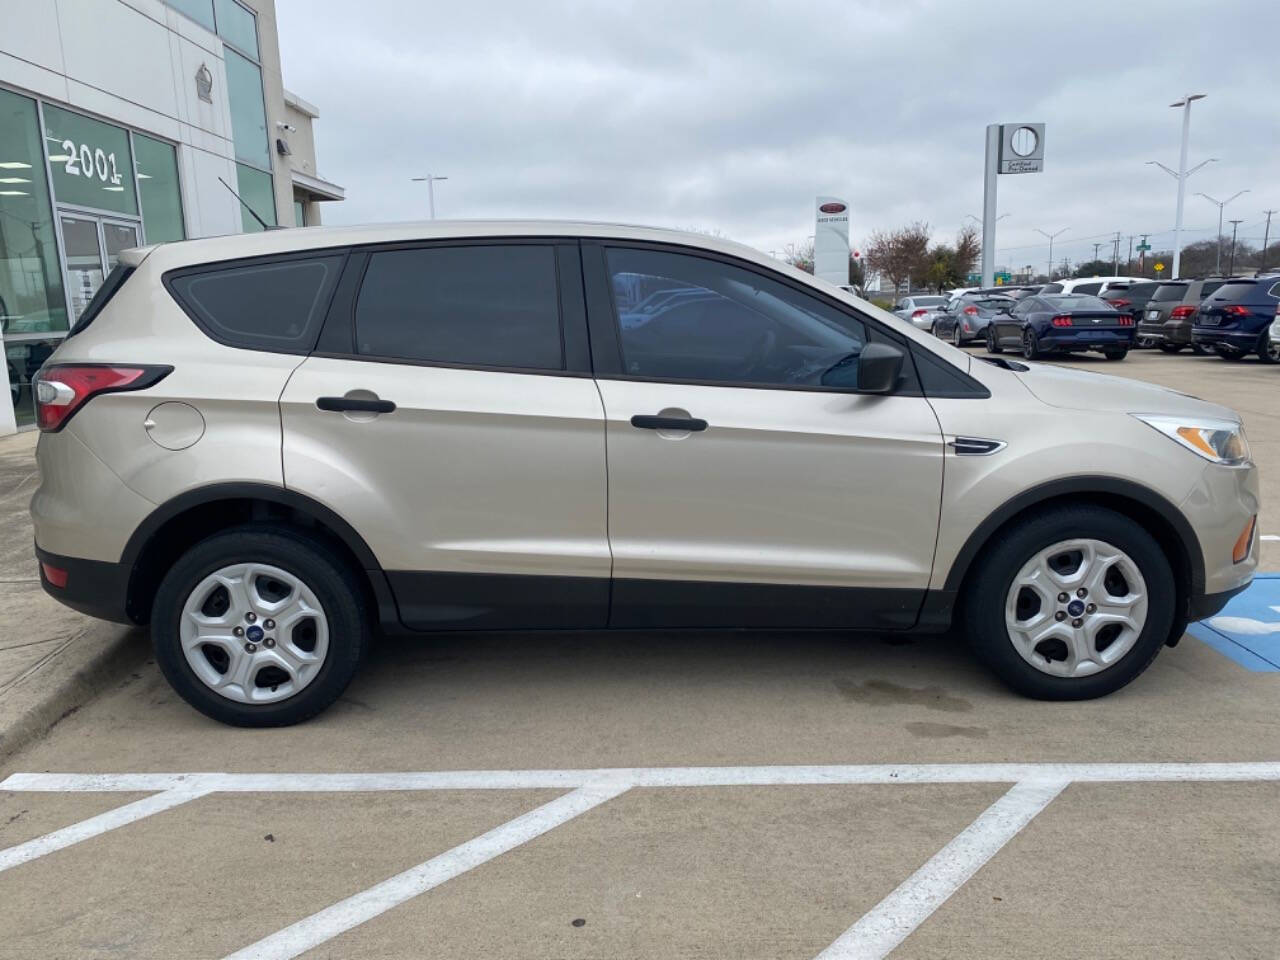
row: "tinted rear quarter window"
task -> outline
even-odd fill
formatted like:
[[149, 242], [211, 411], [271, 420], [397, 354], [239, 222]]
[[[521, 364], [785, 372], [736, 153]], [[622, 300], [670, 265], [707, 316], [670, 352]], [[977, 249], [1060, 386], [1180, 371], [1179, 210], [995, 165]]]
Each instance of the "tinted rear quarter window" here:
[[214, 339], [235, 347], [285, 353], [306, 353], [312, 349], [344, 260], [344, 254], [258, 261], [227, 265], [213, 265], [176, 272], [166, 277], [172, 293], [198, 325]]
[[355, 311], [357, 353], [368, 356], [453, 365], [552, 370], [565, 368], [554, 247], [536, 244], [435, 246], [373, 252], [364, 277]]
[[1199, 293], [1200, 298], [1203, 299], [1211, 295], [1221, 287], [1225, 281], [1206, 281], [1202, 286]]
[[1214, 291], [1211, 298], [1214, 303], [1229, 303], [1252, 299], [1257, 283], [1251, 279], [1246, 281], [1232, 281], [1224, 282], [1218, 289]]

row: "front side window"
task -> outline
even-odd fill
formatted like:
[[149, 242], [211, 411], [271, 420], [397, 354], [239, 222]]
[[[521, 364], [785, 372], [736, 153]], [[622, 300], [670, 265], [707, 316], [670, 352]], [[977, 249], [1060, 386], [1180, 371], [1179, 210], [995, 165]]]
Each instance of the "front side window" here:
[[372, 253], [357, 301], [355, 316], [357, 352], [365, 356], [454, 365], [549, 370], [564, 369], [555, 252], [553, 246], [533, 244], [434, 246]]
[[749, 270], [715, 260], [649, 249], [613, 248], [606, 253], [619, 331], [624, 374], [646, 378], [743, 384], [856, 387], [856, 360], [869, 336], [865, 323], [789, 286]]
[[296, 259], [272, 260], [231, 265], [219, 265], [183, 271], [169, 280], [170, 288], [183, 307], [211, 337], [232, 346], [273, 352], [304, 353], [312, 348], [343, 262], [343, 255]]

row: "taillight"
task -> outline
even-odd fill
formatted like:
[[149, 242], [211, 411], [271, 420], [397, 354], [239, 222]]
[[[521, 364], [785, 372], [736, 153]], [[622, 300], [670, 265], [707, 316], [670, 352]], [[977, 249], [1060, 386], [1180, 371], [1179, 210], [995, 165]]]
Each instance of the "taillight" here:
[[968, 315], [975, 316], [979, 313], [978, 309], [975, 306], [971, 305], [964, 308], [963, 313]]
[[1131, 315], [1125, 314], [1118, 319], [1118, 324], [1121, 326], [1133, 326], [1134, 321]]
[[35, 378], [36, 419], [40, 430], [47, 432], [54, 432], [61, 429], [76, 412], [95, 396], [107, 393], [139, 390], [152, 386], [173, 370], [170, 366], [140, 366], [105, 364], [61, 364], [43, 368]]
[[1052, 326], [1061, 328], [1074, 326], [1071, 317], [1064, 315], [1053, 316], [1051, 320]]
[[1112, 307], [1118, 310], [1131, 307], [1131, 301], [1123, 299], [1118, 299], [1110, 301]]
[[1247, 317], [1251, 315], [1251, 311], [1247, 307], [1239, 305], [1229, 305], [1223, 308], [1223, 314], [1238, 317]]
[[1193, 315], [1197, 312], [1197, 308], [1192, 305], [1181, 305], [1174, 308], [1171, 313], [1171, 319], [1184, 319]]
[[911, 315], [912, 319], [922, 316], [928, 312], [927, 310], [923, 309], [916, 309]]

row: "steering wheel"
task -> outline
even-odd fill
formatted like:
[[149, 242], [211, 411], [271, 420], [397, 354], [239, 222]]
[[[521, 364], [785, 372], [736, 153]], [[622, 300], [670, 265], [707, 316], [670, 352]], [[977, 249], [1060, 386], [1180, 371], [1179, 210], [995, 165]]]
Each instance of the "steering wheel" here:
[[773, 352], [777, 343], [777, 335], [771, 328], [763, 333], [744, 360], [743, 375], [755, 372]]

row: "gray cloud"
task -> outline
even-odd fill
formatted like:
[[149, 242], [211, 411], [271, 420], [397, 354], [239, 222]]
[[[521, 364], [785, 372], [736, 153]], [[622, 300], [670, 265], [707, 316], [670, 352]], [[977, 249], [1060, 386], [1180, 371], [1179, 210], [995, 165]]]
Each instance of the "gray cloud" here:
[[1085, 2], [1070, 5], [907, 2], [603, 2], [487, 0], [455, 5], [394, 0], [276, 0], [286, 85], [321, 108], [317, 132], [320, 172], [347, 187], [349, 200], [325, 208], [327, 223], [415, 219], [426, 214], [425, 187], [408, 179], [431, 171], [451, 178], [436, 188], [438, 213], [458, 217], [581, 217], [713, 229], [768, 251], [812, 233], [811, 198], [829, 192], [851, 201], [855, 243], [874, 229], [923, 218], [944, 238], [981, 207], [983, 130], [987, 122], [1046, 121], [1046, 173], [1000, 179], [999, 259], [1012, 265], [1043, 262], [1046, 244], [1034, 229], [1069, 228], [1054, 248], [1078, 261], [1111, 231], [1152, 234], [1156, 248], [1171, 243], [1175, 182], [1145, 160], [1176, 165], [1180, 123], [1168, 104], [1190, 89], [1210, 96], [1194, 108], [1191, 158], [1221, 157], [1190, 181], [1186, 219], [1192, 239], [1212, 235], [1217, 213], [1195, 190], [1221, 196], [1252, 188], [1227, 210], [1244, 220], [1240, 235], [1261, 240], [1263, 207], [1280, 206], [1274, 43], [1280, 16], [1271, 0], [1151, 5]]

